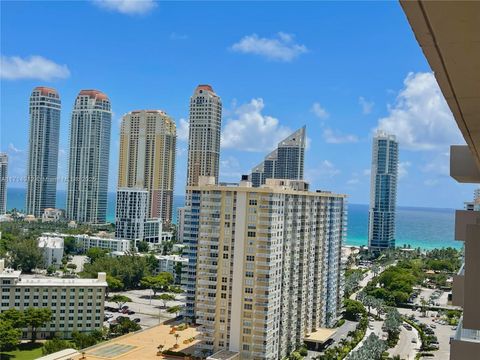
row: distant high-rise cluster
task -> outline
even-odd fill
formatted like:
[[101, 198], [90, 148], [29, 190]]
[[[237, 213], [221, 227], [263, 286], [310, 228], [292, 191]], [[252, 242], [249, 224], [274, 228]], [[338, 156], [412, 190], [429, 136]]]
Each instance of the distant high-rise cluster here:
[[378, 250], [395, 247], [395, 224], [397, 183], [398, 171], [398, 143], [395, 136], [379, 131], [373, 139], [370, 200], [368, 244], [370, 250]]
[[30, 119], [29, 142], [26, 208], [26, 213], [40, 218], [46, 208], [55, 208], [56, 202], [57, 174], [58, 160], [61, 102], [58, 92], [54, 89], [46, 87], [36, 87], [32, 92], [30, 99]]
[[111, 122], [112, 114], [110, 100], [105, 94], [97, 90], [82, 90], [77, 96], [72, 114], [70, 129], [70, 148], [66, 215], [69, 219], [84, 223], [102, 223], [106, 222], [110, 144]]
[[176, 142], [176, 126], [174, 120], [161, 110], [143, 110], [139, 111], [133, 111], [123, 116], [120, 137], [119, 171], [118, 188], [134, 187], [148, 189], [147, 216], [153, 218], [159, 218], [166, 222], [170, 223], [172, 219], [175, 170]]
[[265, 184], [266, 180], [271, 178], [280, 179], [285, 179], [302, 180], [304, 176], [304, 160], [306, 144], [306, 128], [304, 126], [293, 133], [283, 140], [279, 142], [277, 148], [267, 155], [262, 163], [253, 168], [251, 172], [250, 179], [254, 187], [258, 187]]
[[6, 213], [6, 207], [7, 193], [6, 189], [8, 172], [8, 155], [5, 153], [0, 153], [0, 215], [2, 215]]

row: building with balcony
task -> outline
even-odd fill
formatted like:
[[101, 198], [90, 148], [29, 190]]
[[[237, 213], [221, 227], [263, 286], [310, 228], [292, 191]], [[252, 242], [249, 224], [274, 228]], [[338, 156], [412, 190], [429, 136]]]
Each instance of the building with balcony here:
[[[436, 2], [400, 0], [400, 3], [428, 62], [467, 145], [453, 145], [450, 150], [450, 176], [460, 183], [480, 183], [480, 130], [478, 132], [480, 121], [480, 2], [456, 2], [452, 1]], [[480, 357], [480, 284], [478, 280], [480, 276], [480, 213], [476, 211], [461, 210], [456, 212], [455, 221], [455, 239], [464, 243], [464, 265], [453, 281], [452, 304], [463, 307], [463, 317], [451, 342], [450, 360], [472, 360]]]
[[[214, 179], [200, 178], [199, 185], [188, 189], [192, 195], [192, 205], [185, 222], [186, 245], [195, 251], [186, 254], [190, 264], [182, 275], [187, 281], [187, 308], [201, 326], [202, 346], [211, 353], [226, 350], [239, 353], [241, 359], [279, 359], [284, 357], [304, 341], [309, 334], [320, 328], [333, 325], [340, 311], [343, 292], [343, 265], [341, 248], [344, 241], [346, 228], [346, 196], [325, 192], [308, 192], [305, 181], [295, 180], [267, 179], [265, 185], [256, 188], [246, 180], [235, 186], [215, 185]], [[190, 260], [197, 266], [191, 267]]]

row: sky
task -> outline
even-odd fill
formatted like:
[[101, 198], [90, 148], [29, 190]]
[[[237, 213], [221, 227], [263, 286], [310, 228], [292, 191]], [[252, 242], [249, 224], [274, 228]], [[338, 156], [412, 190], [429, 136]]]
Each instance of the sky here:
[[[33, 87], [42, 85], [57, 88], [62, 102], [59, 163], [59, 176], [67, 176], [70, 119], [75, 97], [81, 89], [99, 89], [109, 96], [113, 111], [108, 189], [115, 192], [118, 167], [119, 127], [123, 113], [140, 109], [162, 109], [176, 120], [178, 134], [175, 195], [183, 195], [186, 177], [189, 98], [198, 84], [211, 84], [223, 103], [220, 181], [237, 181], [276, 147], [276, 143], [291, 132], [306, 124], [308, 141], [305, 164], [305, 176], [313, 188], [349, 194], [349, 202], [367, 204], [369, 200], [372, 136], [378, 128], [397, 135], [401, 147], [397, 205], [460, 208], [472, 198], [473, 186], [459, 184], [449, 177], [449, 145], [465, 143], [398, 2], [176, 2], [94, 0], [90, 1], [17, 1], [1, 2], [0, 127], [0, 150], [9, 153], [9, 177], [25, 177], [28, 148], [28, 100]], [[11, 182], [8, 187], [24, 187], [24, 182]], [[63, 190], [67, 184], [59, 182], [58, 188]]]

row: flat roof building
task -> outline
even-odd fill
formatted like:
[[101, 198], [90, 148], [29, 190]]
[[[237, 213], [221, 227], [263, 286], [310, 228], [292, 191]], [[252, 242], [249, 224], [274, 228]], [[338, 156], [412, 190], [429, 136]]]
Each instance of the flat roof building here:
[[[98, 279], [69, 279], [49, 277], [34, 275], [22, 275], [20, 271], [16, 271], [5, 267], [4, 259], [0, 259], [0, 273], [1, 293], [0, 312], [12, 308], [22, 311], [30, 307], [51, 309], [52, 313], [51, 321], [37, 330], [38, 338], [43, 339], [59, 335], [64, 338], [70, 338], [73, 331], [88, 332], [103, 327], [105, 290], [107, 286], [106, 273], [98, 273]], [[22, 334], [22, 338], [26, 339], [31, 337], [31, 328], [24, 328]]]

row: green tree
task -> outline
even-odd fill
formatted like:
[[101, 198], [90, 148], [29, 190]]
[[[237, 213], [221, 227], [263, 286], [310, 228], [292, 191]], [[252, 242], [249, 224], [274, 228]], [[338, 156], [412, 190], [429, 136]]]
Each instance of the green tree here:
[[0, 321], [5, 322], [11, 322], [15, 328], [22, 328], [26, 325], [24, 313], [14, 308], [10, 308], [6, 310], [5, 310], [1, 313], [0, 314]]
[[359, 301], [349, 299], [345, 299], [344, 304], [344, 308], [343, 315], [345, 319], [353, 321], [358, 321], [358, 320], [362, 315], [366, 313], [366, 311], [364, 305]]
[[132, 254], [119, 257], [105, 257], [97, 259], [93, 264], [85, 264], [84, 269], [80, 276], [87, 278], [97, 277], [98, 272], [104, 272], [122, 281], [125, 289], [129, 289], [138, 288], [141, 279], [151, 274], [146, 258], [149, 256], [143, 257]]
[[68, 269], [75, 270], [77, 269], [77, 265], [72, 263], [68, 264], [67, 264], [66, 268], [67, 266]]
[[388, 308], [383, 325], [383, 330], [387, 332], [388, 337], [387, 341], [391, 347], [395, 345], [399, 335], [400, 331], [400, 327], [402, 323], [402, 319], [400, 314], [396, 308]]
[[173, 306], [167, 309], [167, 312], [173, 314], [173, 313], [177, 315], [176, 316], [177, 318], [182, 309], [182, 307], [178, 305], [175, 306]]
[[130, 298], [124, 295], [116, 294], [109, 300], [112, 302], [116, 303], [119, 309], [127, 303], [132, 301]]
[[149, 243], [145, 241], [139, 241], [141, 242], [137, 242], [137, 251], [141, 253], [145, 253], [149, 251]]
[[110, 275], [107, 275], [106, 279], [108, 287], [107, 288], [107, 297], [109, 291], [119, 291], [123, 290], [124, 286], [123, 282], [120, 280]]
[[47, 267], [47, 274], [49, 275], [53, 275], [57, 270], [57, 268], [53, 265], [51, 265]]
[[71, 254], [75, 254], [78, 252], [78, 248], [76, 243], [76, 239], [72, 236], [68, 236], [64, 238], [64, 249], [65, 253], [69, 255]]
[[164, 305], [164, 308], [168, 307], [167, 306], [167, 302], [169, 301], [173, 301], [175, 300], [175, 296], [167, 293], [163, 293], [157, 298], [162, 301]]
[[64, 340], [57, 338], [52, 338], [54, 339], [47, 340], [44, 344], [42, 348], [42, 351], [43, 355], [46, 355], [54, 353], [62, 350], [65, 349], [71, 348], [72, 346], [70, 342], [66, 340]]
[[86, 253], [87, 257], [90, 259], [90, 263], [93, 264], [98, 260], [107, 256], [108, 252], [107, 250], [96, 247], [95, 247], [88, 249]]
[[22, 239], [8, 244], [9, 261], [11, 267], [17, 270], [21, 269], [25, 273], [31, 273], [33, 269], [39, 268], [43, 268], [44, 264], [44, 259], [42, 251], [38, 247], [37, 241], [34, 239]]
[[75, 332], [72, 332], [72, 339], [77, 349], [82, 349], [95, 345], [99, 340], [96, 334], [88, 333], [82, 333], [77, 331], [73, 331]]
[[38, 328], [46, 325], [46, 323], [50, 320], [52, 313], [51, 309], [45, 308], [37, 308], [29, 307], [25, 312], [25, 322], [27, 326], [31, 328], [32, 338], [31, 337], [32, 342], [35, 342]]
[[140, 330], [141, 328], [139, 324], [133, 321], [128, 318], [124, 317], [124, 318], [119, 319], [117, 324], [112, 326], [111, 325], [111, 330], [114, 334], [121, 335]]
[[155, 276], [148, 276], [142, 279], [140, 283], [144, 287], [152, 289], [154, 293], [155, 296], [157, 291], [162, 291], [168, 289], [168, 286], [172, 284], [173, 282], [173, 275], [167, 272], [162, 272]]
[[9, 351], [15, 349], [18, 344], [20, 343], [20, 339], [22, 332], [20, 328], [15, 327], [11, 321], [4, 321], [3, 318], [0, 322], [0, 351]]

